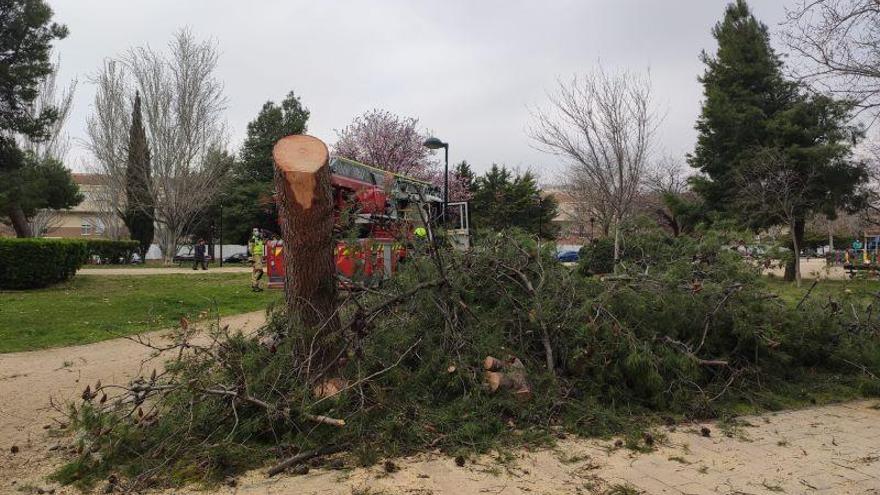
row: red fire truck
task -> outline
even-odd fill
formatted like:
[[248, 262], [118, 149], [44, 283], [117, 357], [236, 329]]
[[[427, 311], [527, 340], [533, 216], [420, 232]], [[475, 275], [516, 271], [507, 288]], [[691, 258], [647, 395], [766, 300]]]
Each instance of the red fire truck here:
[[[335, 249], [335, 260], [338, 273], [347, 278], [370, 283], [386, 278], [396, 270], [398, 262], [406, 256], [407, 251], [406, 244], [412, 239], [414, 227], [421, 224], [424, 219], [434, 218], [443, 206], [439, 189], [429, 183], [383, 170], [351, 160], [337, 157], [330, 161], [332, 193], [335, 206], [336, 225], [339, 230], [353, 233], [354, 239], [339, 241]], [[266, 268], [269, 287], [284, 287], [283, 241], [277, 240], [267, 242]]]

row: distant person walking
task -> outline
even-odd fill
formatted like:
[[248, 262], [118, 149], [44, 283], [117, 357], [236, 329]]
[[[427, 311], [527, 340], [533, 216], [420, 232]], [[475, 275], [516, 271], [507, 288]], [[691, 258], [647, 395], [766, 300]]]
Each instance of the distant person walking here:
[[198, 243], [194, 246], [193, 270], [197, 270], [198, 266], [201, 265], [202, 270], [207, 270], [206, 249], [206, 244], [204, 239], [199, 239]]
[[252, 284], [252, 290], [256, 292], [263, 290], [260, 285], [260, 281], [263, 275], [263, 262], [265, 247], [264, 242], [259, 230], [259, 229], [254, 228], [252, 237], [249, 242], [248, 246], [252, 256], [253, 264], [251, 280]]

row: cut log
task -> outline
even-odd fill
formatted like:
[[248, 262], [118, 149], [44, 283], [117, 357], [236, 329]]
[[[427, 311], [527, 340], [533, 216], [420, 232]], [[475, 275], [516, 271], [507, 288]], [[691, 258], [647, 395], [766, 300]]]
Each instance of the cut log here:
[[500, 360], [491, 356], [487, 356], [484, 361], [484, 369], [488, 371], [500, 371], [503, 367], [503, 362]]
[[484, 384], [487, 390], [491, 393], [495, 393], [500, 390], [512, 392], [516, 398], [520, 400], [528, 400], [531, 396], [531, 389], [526, 376], [525, 365], [517, 358], [511, 355], [505, 362], [491, 356], [487, 356], [483, 363], [484, 369]]
[[321, 382], [313, 387], [312, 393], [316, 399], [321, 399], [334, 396], [346, 388], [348, 384], [346, 381], [340, 378], [331, 378]]

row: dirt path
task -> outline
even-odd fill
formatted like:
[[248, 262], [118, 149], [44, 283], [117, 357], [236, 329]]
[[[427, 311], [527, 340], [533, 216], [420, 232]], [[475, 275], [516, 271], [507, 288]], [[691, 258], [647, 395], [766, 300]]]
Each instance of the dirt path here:
[[[125, 383], [140, 372], [139, 365], [151, 353], [148, 348], [127, 339], [114, 339], [86, 345], [27, 352], [0, 354], [0, 494], [8, 493], [10, 480], [25, 478], [37, 482], [32, 473], [46, 473], [56, 461], [49, 450], [56, 442], [52, 437], [57, 431], [54, 419], [60, 415], [50, 406], [50, 398], [60, 403], [80, 395], [86, 384], [101, 380], [105, 383]], [[264, 322], [264, 311], [257, 311], [223, 318], [223, 322], [233, 328], [252, 330]], [[167, 330], [143, 335], [159, 343]], [[20, 450], [16, 455], [10, 454], [13, 445]], [[144, 372], [151, 373], [152, 367]]]
[[[333, 495], [370, 494], [421, 495], [496, 494], [515, 495], [604, 493], [611, 488], [627, 486], [638, 491], [612, 491], [608, 493], [685, 494], [880, 494], [880, 402], [864, 401], [745, 418], [737, 429], [726, 432], [716, 424], [681, 425], [656, 430], [658, 449], [648, 454], [636, 454], [615, 446], [613, 441], [561, 439], [555, 449], [513, 452], [514, 459], [503, 462], [490, 456], [468, 460], [462, 468], [446, 455], [432, 454], [394, 461], [400, 470], [389, 475], [380, 466], [336, 471], [316, 469], [305, 475], [266, 479], [262, 470], [243, 475], [235, 488], [223, 487], [209, 492], [241, 495], [324, 494]], [[80, 493], [45, 481], [45, 477], [62, 460], [54, 445], [70, 443], [69, 438], [59, 439], [48, 397], [64, 399], [78, 396], [86, 382], [124, 382], [139, 372], [139, 364], [149, 353], [133, 342], [118, 339], [79, 347], [0, 355], [0, 494], [38, 493], [35, 488], [54, 488], [57, 494]], [[263, 321], [262, 313], [256, 312], [223, 319], [233, 327], [253, 329]], [[170, 491], [166, 494], [207, 493], [189, 489]], [[710, 429], [709, 437], [701, 435], [703, 425]], [[14, 455], [10, 450], [14, 444], [20, 450]]]
[[188, 274], [192, 275], [199, 274], [243, 273], [250, 273], [251, 268], [247, 266], [235, 266], [233, 267], [211, 268], [208, 270], [193, 270], [187, 267], [173, 268], [83, 268], [78, 271], [76, 275], [103, 276], [110, 276], [123, 275], [130, 276], [151, 275]]

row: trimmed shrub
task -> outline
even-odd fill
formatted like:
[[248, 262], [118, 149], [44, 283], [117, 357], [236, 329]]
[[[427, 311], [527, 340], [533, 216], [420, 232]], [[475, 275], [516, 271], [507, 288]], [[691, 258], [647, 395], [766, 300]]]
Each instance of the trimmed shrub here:
[[100, 259], [102, 263], [117, 264], [122, 264], [127, 263], [131, 260], [134, 253], [139, 249], [139, 241], [131, 240], [90, 239], [85, 241], [88, 249], [88, 253], [89, 257], [96, 257]]
[[610, 273], [614, 271], [614, 244], [613, 239], [605, 238], [594, 240], [591, 244], [583, 246], [579, 251], [579, 255], [580, 259], [578, 268], [581, 274], [586, 275]]
[[70, 279], [88, 258], [88, 250], [85, 242], [77, 240], [29, 238], [25, 239], [11, 238], [0, 238], [0, 289], [30, 289], [43, 287]]

